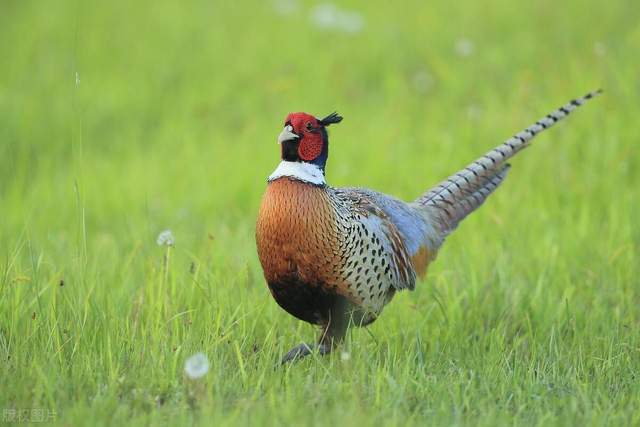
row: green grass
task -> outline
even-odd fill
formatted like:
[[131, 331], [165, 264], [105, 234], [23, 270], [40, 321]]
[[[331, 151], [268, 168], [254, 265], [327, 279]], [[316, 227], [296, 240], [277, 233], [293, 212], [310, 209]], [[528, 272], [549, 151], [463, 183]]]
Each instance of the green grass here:
[[[629, 2], [540, 1], [516, 4], [505, 0], [395, 4], [377, 7], [354, 1], [340, 6], [361, 13], [365, 26], [354, 34], [316, 28], [307, 18], [314, 5], [305, 1], [288, 15], [279, 15], [272, 2], [106, 2], [6, 0], [0, 6], [0, 270], [0, 411], [43, 409], [60, 425], [264, 424], [269, 425], [640, 425], [640, 227], [639, 92], [637, 54], [640, 49], [639, 11]], [[410, 199], [562, 103], [601, 86], [606, 92], [540, 138], [516, 159], [507, 182], [451, 236], [415, 292], [400, 293], [371, 328], [352, 330], [342, 352], [274, 370], [277, 361], [290, 347], [315, 336], [316, 330], [284, 313], [272, 299], [263, 280], [253, 238], [255, 217], [266, 178], [279, 161], [275, 140], [287, 112], [305, 110], [319, 115], [338, 110], [346, 120], [333, 128], [328, 180], [334, 185], [361, 185]], [[187, 356], [203, 351], [212, 365], [202, 381], [187, 382], [182, 371]], [[170, 251], [155, 244], [158, 232], [170, 228], [177, 242]], [[467, 40], [473, 45], [466, 56], [455, 49]]]

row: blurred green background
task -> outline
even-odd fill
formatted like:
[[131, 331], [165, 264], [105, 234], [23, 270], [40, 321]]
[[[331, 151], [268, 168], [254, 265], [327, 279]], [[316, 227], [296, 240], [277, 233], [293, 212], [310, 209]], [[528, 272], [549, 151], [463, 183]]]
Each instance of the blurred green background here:
[[[509, 2], [318, 2], [291, 0], [239, 2], [0, 1], [0, 383], [0, 411], [46, 407], [58, 424], [284, 423], [447, 424], [638, 424], [639, 396], [639, 180], [640, 8], [632, 1]], [[506, 183], [450, 237], [416, 292], [400, 294], [371, 329], [354, 331], [341, 354], [274, 371], [274, 363], [292, 346], [316, 333], [277, 308], [263, 282], [253, 240], [255, 216], [267, 178], [280, 159], [276, 139], [288, 111], [305, 111], [321, 116], [337, 109], [346, 119], [331, 129], [331, 152], [326, 177], [333, 186], [364, 185], [408, 200], [568, 100], [600, 87], [606, 92], [541, 137], [517, 159]], [[185, 358], [198, 351], [207, 353], [212, 367], [202, 383], [186, 381], [181, 373]], [[166, 228], [175, 234], [175, 248], [158, 247], [155, 237]]]

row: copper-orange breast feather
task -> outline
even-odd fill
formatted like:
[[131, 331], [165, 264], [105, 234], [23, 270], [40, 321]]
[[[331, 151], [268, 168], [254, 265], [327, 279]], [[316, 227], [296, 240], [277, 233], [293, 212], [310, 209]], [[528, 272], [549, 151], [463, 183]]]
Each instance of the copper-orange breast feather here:
[[334, 261], [332, 249], [337, 247], [337, 233], [335, 215], [331, 208], [326, 192], [322, 188], [306, 185], [302, 182], [287, 178], [283, 178], [270, 184], [264, 194], [257, 221], [256, 234], [258, 253], [268, 283], [276, 282], [293, 276], [313, 286], [320, 285], [326, 278], [326, 263]]
[[312, 323], [321, 324], [327, 320], [329, 307], [336, 295], [346, 293], [345, 281], [338, 273], [342, 266], [340, 256], [335, 249], [339, 247], [337, 222], [325, 188], [306, 184], [293, 178], [283, 177], [270, 183], [263, 197], [256, 226], [256, 239], [259, 258], [263, 267], [265, 278], [272, 294], [278, 303], [291, 314], [301, 319]]

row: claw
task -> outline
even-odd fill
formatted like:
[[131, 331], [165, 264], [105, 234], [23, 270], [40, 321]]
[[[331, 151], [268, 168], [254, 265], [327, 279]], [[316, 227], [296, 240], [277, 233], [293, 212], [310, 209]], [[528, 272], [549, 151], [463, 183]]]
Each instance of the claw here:
[[281, 362], [283, 364], [301, 359], [306, 356], [312, 353], [313, 349], [315, 348], [315, 344], [309, 344], [303, 343], [295, 347], [285, 354]]
[[331, 349], [327, 345], [323, 344], [311, 344], [303, 343], [295, 347], [285, 354], [280, 364], [285, 364], [293, 361], [297, 361], [311, 354], [317, 350], [320, 355], [323, 356], [330, 353]]

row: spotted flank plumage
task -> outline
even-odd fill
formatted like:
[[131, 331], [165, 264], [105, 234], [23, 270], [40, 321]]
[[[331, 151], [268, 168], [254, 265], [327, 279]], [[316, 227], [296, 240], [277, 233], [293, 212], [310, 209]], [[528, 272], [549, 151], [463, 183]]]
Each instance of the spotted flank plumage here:
[[342, 339], [349, 324], [366, 325], [375, 320], [397, 291], [415, 288], [417, 279], [425, 275], [447, 235], [452, 232], [465, 217], [479, 207], [506, 177], [510, 167], [507, 161], [528, 145], [533, 137], [556, 123], [599, 92], [597, 91], [564, 105], [506, 141], [434, 187], [412, 202], [405, 202], [387, 195], [363, 188], [334, 188], [327, 185], [324, 178], [325, 165], [328, 155], [328, 137], [325, 127], [343, 120], [336, 112], [321, 121], [305, 113], [290, 114], [285, 121], [285, 128], [278, 138], [282, 148], [282, 163], [270, 177], [257, 220], [256, 237], [258, 253], [270, 291], [279, 305], [295, 317], [323, 327], [319, 342], [316, 346], [306, 344], [296, 347], [284, 357], [284, 361], [307, 355], [316, 347], [322, 355], [327, 353]]

